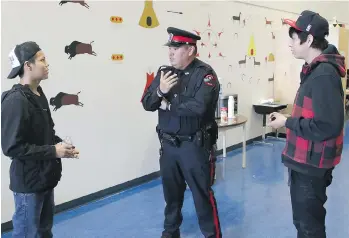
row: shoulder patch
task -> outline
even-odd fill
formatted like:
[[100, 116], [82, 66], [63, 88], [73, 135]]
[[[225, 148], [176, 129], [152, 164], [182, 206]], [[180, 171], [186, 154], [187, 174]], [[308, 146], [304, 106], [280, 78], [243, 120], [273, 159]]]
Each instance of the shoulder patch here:
[[204, 83], [209, 86], [214, 86], [215, 84], [215, 77], [211, 74], [209, 74], [205, 76], [204, 79]]

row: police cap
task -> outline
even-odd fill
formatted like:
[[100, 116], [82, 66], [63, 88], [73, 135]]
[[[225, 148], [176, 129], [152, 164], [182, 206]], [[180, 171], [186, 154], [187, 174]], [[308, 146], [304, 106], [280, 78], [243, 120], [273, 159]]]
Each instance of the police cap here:
[[172, 27], [168, 27], [167, 30], [169, 37], [168, 41], [165, 45], [165, 46], [169, 46], [178, 47], [184, 45], [196, 45], [197, 40], [201, 40], [201, 37], [188, 31], [187, 31]]

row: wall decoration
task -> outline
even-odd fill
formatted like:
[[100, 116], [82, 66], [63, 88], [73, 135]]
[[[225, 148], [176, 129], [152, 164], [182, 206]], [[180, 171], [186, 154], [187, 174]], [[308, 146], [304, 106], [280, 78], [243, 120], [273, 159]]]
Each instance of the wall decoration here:
[[244, 81], [246, 76], [245, 74], [241, 74], [241, 78], [243, 82]]
[[246, 58], [247, 58], [246, 54], [244, 60], [242, 60], [238, 61], [239, 67], [243, 64], [244, 64], [246, 68]]
[[139, 21], [139, 25], [142, 27], [147, 28], [155, 28], [159, 26], [159, 22], [157, 18], [156, 14], [153, 7], [153, 0], [145, 0], [143, 12]]
[[231, 64], [228, 66], [228, 71], [231, 72], [233, 71], [233, 68]]
[[273, 32], [271, 32], [272, 38], [274, 40], [275, 40], [275, 36]]
[[111, 22], [114, 23], [122, 23], [123, 22], [123, 18], [119, 16], [111, 16], [110, 19]]
[[65, 1], [60, 1], [59, 4], [61, 6], [64, 4], [69, 3], [67, 2], [73, 3], [77, 3], [81, 5], [82, 6], [87, 7], [85, 8], [89, 9], [89, 5], [84, 1], [71, 0], [67, 0]]
[[256, 49], [254, 40], [254, 36], [252, 35], [250, 38], [250, 40], [247, 54], [249, 57], [253, 57], [256, 56]]
[[55, 107], [54, 108], [53, 111], [56, 111], [63, 106], [70, 105], [74, 105], [83, 107], [83, 103], [79, 102], [78, 94], [81, 92], [79, 92], [76, 94], [69, 94], [61, 92], [60, 92], [54, 97], [50, 98], [50, 105]]
[[[221, 29], [221, 31], [217, 32], [212, 29], [212, 25], [211, 21], [210, 14], [208, 14], [208, 20], [207, 27], [205, 30], [201, 31], [195, 29], [193, 30], [197, 35], [201, 36], [201, 48], [205, 47], [207, 51], [208, 51], [207, 56], [209, 59], [213, 56], [211, 55], [216, 55], [216, 57], [225, 58], [224, 54], [218, 51], [219, 46], [219, 44], [221, 37], [224, 32], [224, 29]], [[218, 53], [212, 53], [212, 51], [216, 51], [217, 49]]]
[[254, 62], [254, 66], [260, 66], [260, 62], [259, 62], [255, 60], [255, 57], [253, 57]]
[[265, 25], [267, 26], [269, 26], [267, 25], [272, 26], [272, 21], [271, 20], [267, 20], [266, 16], [265, 18]]
[[146, 75], [146, 82], [143, 93], [141, 100], [141, 102], [146, 91], [151, 84], [155, 77], [154, 74], [154, 72], [147, 72]]
[[238, 21], [240, 25], [241, 16], [241, 12], [240, 11], [238, 16], [232, 16], [231, 19], [233, 22], [234, 23], [236, 21]]
[[173, 11], [168, 11], [166, 12], [178, 14], [183, 14], [183, 12]]
[[284, 18], [281, 18], [282, 26], [287, 25], [287, 23], [286, 23]]
[[92, 46], [93, 41], [88, 44], [77, 41], [73, 41], [70, 45], [65, 46], [65, 53], [70, 55], [68, 59], [72, 60], [71, 59], [74, 57], [79, 54], [87, 54], [96, 56], [97, 54], [93, 51]]
[[234, 34], [234, 40], [235, 38], [238, 39], [238, 33], [236, 31]]
[[122, 61], [124, 58], [123, 54], [112, 54], [111, 59], [114, 61]]
[[270, 79], [269, 77], [268, 80], [269, 82], [273, 82], [274, 80], [274, 72], [273, 75]]
[[231, 88], [231, 84], [232, 83], [228, 82], [226, 87], [229, 88]]
[[268, 62], [274, 62], [275, 61], [275, 57], [271, 52], [268, 56]]

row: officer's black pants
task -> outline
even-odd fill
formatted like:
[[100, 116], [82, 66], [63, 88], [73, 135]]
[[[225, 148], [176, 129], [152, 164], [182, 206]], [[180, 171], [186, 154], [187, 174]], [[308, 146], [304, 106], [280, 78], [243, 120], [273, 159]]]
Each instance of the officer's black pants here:
[[290, 172], [290, 189], [293, 214], [293, 221], [297, 231], [297, 238], [326, 238], [325, 223], [326, 209], [323, 207], [327, 199], [326, 188], [332, 183], [332, 172], [330, 169], [324, 178], [311, 177], [292, 170]]
[[191, 142], [186, 141], [181, 143], [180, 147], [175, 147], [165, 142], [162, 143], [160, 159], [160, 169], [162, 180], [164, 196], [166, 203], [165, 211], [164, 234], [173, 234], [175, 238], [175, 234], [179, 234], [179, 228], [182, 222], [182, 215], [181, 211], [184, 198], [184, 193], [186, 189], [186, 181], [192, 193], [200, 228], [205, 238], [218, 238], [222, 237], [216, 202], [211, 186], [213, 183], [215, 173], [214, 162], [212, 164], [210, 153], [205, 149]]

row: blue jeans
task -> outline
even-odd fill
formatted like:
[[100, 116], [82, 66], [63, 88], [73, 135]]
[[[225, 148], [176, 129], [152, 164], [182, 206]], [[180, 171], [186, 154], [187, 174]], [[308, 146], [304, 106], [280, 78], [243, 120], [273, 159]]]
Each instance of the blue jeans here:
[[36, 193], [14, 193], [15, 208], [15, 212], [12, 219], [13, 227], [12, 238], [52, 238], [53, 236], [51, 229], [53, 225], [54, 209], [54, 193], [53, 189], [44, 192]]

